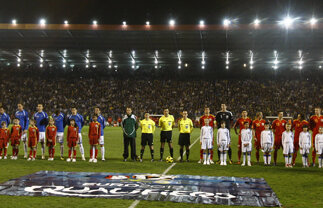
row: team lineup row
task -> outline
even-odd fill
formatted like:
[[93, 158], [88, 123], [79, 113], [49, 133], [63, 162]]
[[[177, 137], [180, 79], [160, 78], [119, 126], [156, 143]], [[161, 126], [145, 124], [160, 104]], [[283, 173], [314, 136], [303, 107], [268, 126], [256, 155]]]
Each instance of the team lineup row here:
[[[243, 153], [243, 167], [246, 163], [251, 166], [250, 158], [253, 137], [256, 150], [257, 163], [259, 161], [259, 150], [264, 151], [264, 165], [270, 164], [271, 156], [270, 152], [274, 149], [274, 165], [276, 165], [278, 148], [283, 147], [286, 167], [294, 166], [298, 149], [302, 155], [303, 165], [308, 167], [308, 154], [313, 143], [312, 160], [314, 166], [316, 153], [319, 153], [319, 167], [322, 166], [323, 140], [322, 136], [323, 118], [320, 108], [315, 108], [315, 113], [308, 122], [302, 119], [301, 115], [293, 122], [284, 120], [282, 111], [278, 114], [278, 118], [270, 124], [264, 120], [261, 112], [257, 113], [257, 118], [253, 121], [247, 116], [247, 112], [243, 111], [240, 118], [236, 121], [233, 127], [239, 136], [238, 145], [238, 164], [240, 164], [241, 153]], [[0, 108], [0, 121], [2, 127], [0, 137], [0, 154], [2, 159], [2, 150], [4, 150], [4, 158], [7, 158], [7, 149], [10, 138], [13, 150], [12, 159], [17, 159], [20, 140], [24, 145], [25, 158], [31, 161], [35, 159], [37, 143], [41, 144], [42, 159], [45, 159], [45, 143], [49, 149], [49, 160], [53, 160], [56, 140], [60, 145], [61, 159], [63, 159], [63, 142], [65, 125], [69, 125], [67, 131], [67, 142], [69, 149], [69, 156], [67, 161], [76, 161], [76, 147], [78, 143], [83, 160], [85, 161], [81, 130], [84, 124], [84, 118], [78, 113], [75, 107], [71, 109], [72, 114], [67, 118], [58, 111], [50, 117], [43, 111], [43, 105], [39, 104], [32, 120], [29, 121], [29, 117], [22, 104], [18, 104], [18, 110], [15, 115], [14, 124], [10, 131], [6, 128], [10, 123], [10, 118], [4, 111], [3, 107]], [[201, 147], [200, 162], [206, 165], [213, 163], [213, 131], [215, 123], [218, 127], [217, 138], [218, 156], [220, 165], [226, 165], [228, 152], [229, 158], [229, 163], [232, 164], [230, 133], [230, 127], [233, 123], [233, 114], [226, 110], [226, 105], [222, 103], [221, 110], [215, 116], [211, 115], [209, 108], [205, 108], [205, 113], [200, 119], [201, 130], [200, 141]], [[145, 147], [148, 143], [153, 161], [154, 160], [153, 135], [155, 128], [155, 122], [150, 119], [147, 112], [145, 118], [137, 123], [137, 117], [132, 114], [131, 108], [126, 108], [126, 114], [121, 122], [124, 139], [124, 162], [129, 157], [128, 146], [131, 145], [131, 159], [142, 161]], [[89, 127], [90, 157], [90, 162], [97, 162], [98, 144], [101, 148], [102, 160], [105, 160], [104, 153], [104, 137], [105, 119], [101, 116], [99, 108], [95, 108]], [[160, 141], [161, 141], [160, 158], [162, 162], [165, 144], [167, 141], [170, 151], [170, 158], [173, 158], [172, 131], [175, 124], [174, 116], [169, 115], [169, 110], [165, 109], [164, 114], [159, 120], [158, 124], [161, 129]], [[187, 117], [187, 111], [182, 111], [183, 116], [177, 124], [180, 132], [179, 139], [181, 162], [183, 160], [184, 146], [186, 149], [186, 158], [189, 162], [190, 133], [193, 129], [193, 121]], [[136, 154], [136, 130], [140, 125], [142, 133], [140, 158]], [[311, 141], [309, 130], [313, 132]], [[28, 158], [27, 145], [30, 149]], [[238, 134], [237, 130], [238, 126], [240, 130]], [[269, 130], [270, 126], [274, 131]]]

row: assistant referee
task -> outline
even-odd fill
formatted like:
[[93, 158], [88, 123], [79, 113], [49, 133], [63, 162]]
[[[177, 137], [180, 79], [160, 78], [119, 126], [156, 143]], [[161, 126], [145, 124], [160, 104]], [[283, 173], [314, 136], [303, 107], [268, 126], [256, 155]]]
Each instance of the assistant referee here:
[[181, 156], [180, 162], [183, 162], [183, 153], [184, 145], [186, 148], [186, 161], [189, 162], [189, 157], [190, 149], [189, 151], [190, 141], [190, 135], [193, 130], [193, 124], [192, 120], [188, 118], [188, 114], [186, 110], [182, 112], [183, 118], [179, 121], [178, 125], [179, 131], [180, 132], [178, 144], [180, 145], [180, 158]]

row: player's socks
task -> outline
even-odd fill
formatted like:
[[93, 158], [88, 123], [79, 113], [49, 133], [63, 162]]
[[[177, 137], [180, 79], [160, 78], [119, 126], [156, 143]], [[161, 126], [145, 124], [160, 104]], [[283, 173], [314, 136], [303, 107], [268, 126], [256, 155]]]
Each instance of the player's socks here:
[[227, 160], [227, 153], [225, 152], [223, 152], [223, 158], [224, 156], [223, 161], [225, 164]]
[[28, 153], [27, 142], [23, 142], [24, 149], [24, 153], [26, 157]]
[[207, 160], [208, 161], [210, 161], [210, 153], [208, 151]]
[[[84, 155], [84, 151], [83, 144], [79, 144], [79, 148], [81, 155]], [[75, 149], [75, 151], [76, 151], [76, 150]]]
[[103, 145], [101, 148], [101, 157], [102, 159], [105, 158], [105, 147]]
[[73, 158], [76, 159], [76, 150], [74, 148], [73, 153]]
[[252, 161], [251, 160], [251, 154], [249, 152], [247, 155], [248, 162]]
[[154, 150], [152, 149], [150, 150], [151, 156], [151, 158], [154, 159]]
[[93, 148], [90, 148], [90, 159], [93, 159]]
[[95, 149], [95, 159], [97, 159], [98, 151], [98, 149]]
[[292, 156], [290, 155], [289, 154], [288, 160], [288, 164], [291, 164], [292, 160]]
[[33, 150], [33, 157], [36, 158], [36, 150]]
[[271, 161], [271, 154], [269, 154], [268, 157], [268, 165], [270, 165]]
[[213, 160], [213, 149], [209, 149], [210, 155], [210, 160]]
[[180, 149], [180, 155], [182, 161], [183, 159], [183, 149]]
[[61, 145], [60, 148], [60, 153], [61, 157], [63, 157], [64, 151], [64, 145]]
[[52, 153], [51, 157], [54, 158], [55, 152], [55, 148], [52, 148]]
[[189, 157], [190, 151], [188, 148], [186, 151], [186, 158], [188, 161]]
[[243, 154], [243, 164], [245, 164], [246, 158], [246, 154], [244, 152]]
[[256, 153], [256, 159], [258, 163], [259, 161], [260, 155], [259, 154], [259, 150], [257, 148]]
[[203, 150], [204, 149], [200, 149], [200, 159], [201, 161], [204, 157], [204, 153], [205, 154]]
[[267, 162], [267, 157], [268, 159], [267, 155], [264, 154], [263, 157], [264, 163], [266, 166]]
[[145, 150], [141, 149], [140, 153], [140, 157], [142, 160], [144, 152], [144, 151]]
[[173, 148], [170, 148], [170, 155], [173, 159]]
[[316, 156], [316, 151], [317, 150], [313, 149], [312, 154], [312, 163], [315, 164]]
[[275, 149], [274, 154], [274, 161], [275, 165], [277, 161], [277, 155], [278, 151], [279, 150]]
[[33, 154], [33, 150], [30, 150], [29, 157], [31, 158]]
[[319, 164], [320, 169], [322, 166], [322, 156], [320, 156], [318, 160]]
[[71, 149], [69, 149], [68, 154], [69, 154], [69, 158], [71, 158]]
[[206, 161], [206, 154], [207, 153], [203, 152], [203, 160]]
[[160, 159], [162, 159], [163, 158], [164, 148], [160, 148]]
[[221, 152], [218, 150], [217, 149], [218, 159], [220, 161], [222, 160], [220, 159], [221, 157]]
[[288, 156], [284, 156], [285, 160], [285, 165], [289, 164], [288, 163]]
[[229, 160], [232, 160], [232, 150], [230, 146], [228, 150]]

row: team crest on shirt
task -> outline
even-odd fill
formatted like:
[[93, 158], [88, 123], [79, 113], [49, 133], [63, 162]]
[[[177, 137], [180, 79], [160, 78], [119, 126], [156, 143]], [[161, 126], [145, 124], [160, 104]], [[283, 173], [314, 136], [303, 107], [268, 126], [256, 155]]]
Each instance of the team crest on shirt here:
[[286, 125], [284, 124], [286, 123], [282, 123], [282, 126]]
[[318, 123], [318, 119], [314, 119], [315, 123]]
[[258, 127], [261, 125], [258, 123], [255, 125]]
[[149, 130], [151, 128], [151, 124], [149, 124], [148, 127]]
[[34, 129], [31, 131], [36, 132], [36, 130]]
[[321, 119], [321, 122], [323, 122], [323, 119]]
[[19, 129], [20, 128], [16, 128], [17, 132]]
[[98, 125], [95, 125], [96, 128], [98, 128]]
[[78, 129], [74, 128], [74, 132], [75, 131]]
[[264, 123], [261, 123], [262, 126], [264, 126]]
[[52, 127], [52, 131], [55, 131], [54, 127], [53, 129]]
[[188, 129], [188, 125], [186, 125], [186, 129]]
[[172, 122], [168, 122], [168, 125], [171, 126]]

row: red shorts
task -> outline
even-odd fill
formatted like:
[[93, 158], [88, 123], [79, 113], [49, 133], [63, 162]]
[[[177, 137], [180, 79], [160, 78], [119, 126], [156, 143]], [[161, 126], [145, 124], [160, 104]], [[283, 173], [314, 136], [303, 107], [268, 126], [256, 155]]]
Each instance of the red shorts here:
[[54, 138], [50, 143], [47, 138], [46, 143], [46, 144], [49, 148], [51, 146], [55, 146], [56, 145], [56, 141]]
[[99, 138], [97, 137], [90, 137], [89, 140], [90, 145], [98, 145]]
[[20, 139], [18, 138], [11, 138], [11, 146], [19, 146], [20, 144]]
[[280, 149], [282, 146], [282, 138], [280, 137], [276, 138], [275, 137], [274, 145], [274, 149]]
[[37, 138], [29, 138], [28, 141], [28, 146], [29, 148], [33, 148], [37, 146]]
[[69, 148], [76, 147], [77, 143], [77, 139], [76, 138], [74, 139], [73, 137], [72, 139], [68, 139], [67, 144], [68, 142], [68, 146]]
[[0, 149], [6, 148], [7, 146], [7, 140], [5, 139], [0, 139]]

